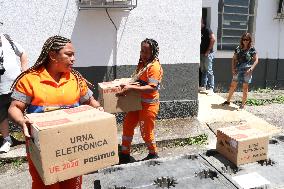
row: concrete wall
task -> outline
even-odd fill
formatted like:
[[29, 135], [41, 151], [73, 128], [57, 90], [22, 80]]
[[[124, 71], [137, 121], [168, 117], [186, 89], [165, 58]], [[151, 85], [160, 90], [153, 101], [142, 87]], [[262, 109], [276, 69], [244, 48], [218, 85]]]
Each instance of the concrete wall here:
[[280, 20], [274, 19], [277, 14], [278, 3], [279, 2], [275, 0], [271, 1], [263, 0], [258, 0], [256, 23], [255, 45], [258, 52], [260, 58], [278, 59], [284, 59], [284, 34], [283, 36], [284, 28], [284, 19]]
[[[114, 23], [114, 26], [104, 9], [88, 10], [79, 10], [75, 0], [64, 0], [60, 1], [52, 0], [48, 1], [40, 0], [0, 0], [0, 6], [1, 10], [6, 10], [0, 12], [0, 21], [4, 23], [0, 28], [0, 32], [8, 33], [25, 48], [29, 56], [29, 62], [32, 66], [39, 55], [42, 46], [45, 40], [50, 36], [58, 34], [71, 38], [76, 50], [76, 61], [75, 66], [90, 81], [95, 83], [121, 77], [125, 77], [129, 76], [137, 64], [139, 58], [140, 46], [140, 42], [147, 37], [156, 39], [160, 46], [160, 60], [163, 65], [165, 72], [163, 82], [164, 89], [161, 92], [161, 100], [167, 103], [171, 103], [175, 100], [189, 104], [197, 105], [197, 97], [200, 33], [200, 23], [202, 2], [199, 0], [148, 0], [138, 1], [138, 7], [131, 11], [108, 9], [109, 14]], [[191, 115], [198, 113], [195, 106]]]

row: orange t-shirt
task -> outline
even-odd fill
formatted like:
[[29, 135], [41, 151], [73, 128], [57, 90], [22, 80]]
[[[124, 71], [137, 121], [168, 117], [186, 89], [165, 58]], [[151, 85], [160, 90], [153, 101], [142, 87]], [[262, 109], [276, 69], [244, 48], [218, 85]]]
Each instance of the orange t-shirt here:
[[44, 67], [40, 67], [37, 71], [34, 71], [23, 76], [16, 84], [15, 89], [12, 95], [13, 99], [21, 101], [29, 105], [27, 111], [29, 113], [36, 113], [48, 111], [56, 109], [65, 108], [75, 107], [87, 100], [92, 96], [92, 92], [88, 88], [85, 82], [83, 80], [81, 87], [78, 86], [78, 81], [72, 73], [67, 73], [63, 75], [58, 83], [52, 78]]
[[[142, 93], [141, 95], [142, 101], [147, 102], [148, 99], [150, 104], [152, 99], [157, 99], [158, 101], [159, 97], [159, 92], [158, 92], [162, 78], [163, 74], [163, 70], [159, 61], [156, 59], [139, 78], [138, 82], [139, 81], [141, 85], [149, 85], [155, 88], [155, 89], [153, 92], [149, 93]], [[138, 66], [138, 70], [143, 69], [143, 65], [139, 63]], [[145, 100], [146, 98], [146, 101]]]

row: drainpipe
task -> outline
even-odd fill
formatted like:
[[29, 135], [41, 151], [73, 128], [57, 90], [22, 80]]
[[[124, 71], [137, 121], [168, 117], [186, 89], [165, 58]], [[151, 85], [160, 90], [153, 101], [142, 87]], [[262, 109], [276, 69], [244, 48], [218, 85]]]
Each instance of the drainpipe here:
[[112, 80], [117, 78], [117, 35], [118, 29], [113, 20], [109, 14], [107, 7], [105, 10], [107, 15], [115, 30], [114, 42], [113, 57], [113, 74], [114, 78], [112, 78]]
[[280, 49], [281, 43], [280, 45], [281, 27], [281, 19], [278, 19], [278, 36], [277, 51], [277, 62], [276, 66], [277, 70], [276, 71], [276, 79], [278, 85], [278, 74], [279, 70], [280, 54]]

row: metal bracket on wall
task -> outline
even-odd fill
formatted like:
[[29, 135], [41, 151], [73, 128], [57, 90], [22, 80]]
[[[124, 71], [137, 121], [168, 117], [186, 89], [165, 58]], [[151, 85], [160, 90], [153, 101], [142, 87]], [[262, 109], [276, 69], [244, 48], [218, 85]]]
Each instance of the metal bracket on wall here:
[[284, 20], [284, 12], [283, 13], [279, 13], [273, 18], [276, 20]]
[[137, 0], [78, 0], [78, 6], [79, 10], [100, 9], [98, 8], [114, 8], [126, 10], [131, 10], [137, 7]]

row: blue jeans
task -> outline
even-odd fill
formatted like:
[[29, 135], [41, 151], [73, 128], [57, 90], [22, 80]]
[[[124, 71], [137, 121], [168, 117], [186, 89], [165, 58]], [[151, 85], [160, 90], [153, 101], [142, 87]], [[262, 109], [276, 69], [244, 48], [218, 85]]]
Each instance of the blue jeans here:
[[200, 54], [200, 69], [202, 73], [201, 82], [201, 86], [210, 89], [214, 89], [214, 79], [213, 68], [214, 52], [213, 52], [209, 54], [208, 57], [203, 54]]

